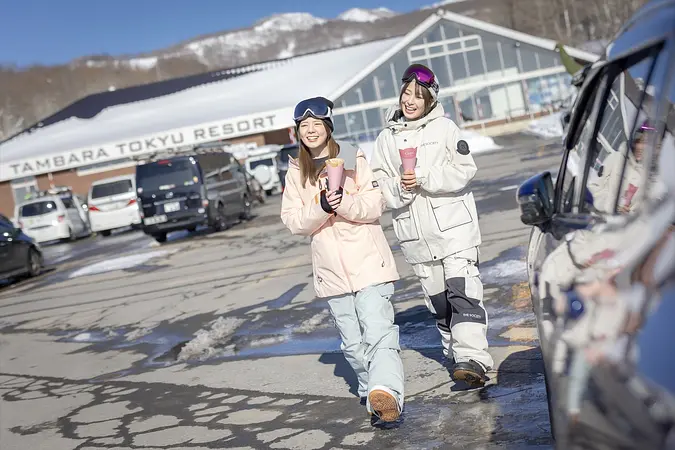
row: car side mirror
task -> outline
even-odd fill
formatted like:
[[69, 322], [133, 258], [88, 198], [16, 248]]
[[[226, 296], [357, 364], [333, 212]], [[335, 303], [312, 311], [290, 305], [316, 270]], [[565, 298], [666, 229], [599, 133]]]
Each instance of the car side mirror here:
[[565, 129], [569, 123], [571, 119], [571, 114], [568, 110], [567, 112], [563, 113], [561, 117], [561, 122], [563, 129]]
[[517, 191], [516, 197], [521, 211], [521, 220], [525, 225], [536, 226], [543, 229], [553, 216], [554, 206], [553, 198], [554, 196], [554, 188], [551, 173], [547, 171], [530, 178], [521, 184]]

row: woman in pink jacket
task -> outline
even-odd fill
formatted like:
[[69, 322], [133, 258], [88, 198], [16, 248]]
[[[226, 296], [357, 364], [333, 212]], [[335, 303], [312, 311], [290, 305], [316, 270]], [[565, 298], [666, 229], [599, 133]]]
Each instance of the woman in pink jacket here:
[[[332, 102], [322, 97], [303, 100], [296, 107], [294, 117], [300, 141], [300, 148], [297, 160], [290, 159], [282, 202], [281, 220], [293, 234], [310, 236], [315, 290], [318, 297], [327, 298], [331, 313], [341, 336], [343, 354], [356, 373], [359, 384], [358, 391], [368, 410], [384, 421], [394, 421], [399, 417], [403, 407], [404, 393], [404, 376], [400, 354], [398, 326], [394, 325], [394, 311], [390, 299], [394, 292], [393, 282], [399, 278], [393, 255], [378, 220], [384, 209], [384, 200], [363, 152], [347, 143], [338, 143], [333, 139]], [[325, 166], [326, 159], [338, 157], [344, 161], [343, 185], [336, 191], [328, 191]]]

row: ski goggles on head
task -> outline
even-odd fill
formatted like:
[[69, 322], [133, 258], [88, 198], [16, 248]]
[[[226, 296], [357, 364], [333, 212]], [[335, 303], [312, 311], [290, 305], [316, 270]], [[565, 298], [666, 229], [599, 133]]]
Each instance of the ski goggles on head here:
[[646, 132], [652, 132], [656, 131], [656, 127], [652, 127], [645, 123], [640, 127], [638, 131], [641, 133]]
[[333, 102], [323, 97], [315, 97], [317, 98], [312, 98], [301, 101], [295, 108], [294, 113], [294, 121], [298, 123], [310, 116], [319, 119], [332, 119]]
[[651, 126], [646, 122], [645, 122], [636, 130], [635, 135], [636, 138], [639, 138], [649, 133], [652, 133], [656, 131], [656, 128]]
[[402, 80], [405, 83], [412, 81], [414, 79], [420, 84], [425, 87], [430, 88], [436, 84], [435, 76], [431, 70], [425, 66], [418, 64], [413, 64], [407, 68], [403, 75]]

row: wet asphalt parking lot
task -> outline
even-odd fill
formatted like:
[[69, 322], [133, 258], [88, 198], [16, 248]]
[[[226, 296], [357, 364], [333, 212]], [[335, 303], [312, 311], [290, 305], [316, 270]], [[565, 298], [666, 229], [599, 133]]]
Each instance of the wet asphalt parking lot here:
[[425, 307], [420, 287], [397, 247], [388, 213], [382, 220], [396, 257], [401, 276], [394, 299], [406, 374], [406, 407], [401, 421], [385, 426], [371, 421], [355, 393], [356, 379], [339, 351], [339, 340], [324, 301], [314, 298], [308, 239], [289, 235], [279, 220], [280, 198], [275, 196], [256, 208], [256, 218], [223, 232], [175, 233], [162, 246], [137, 231], [121, 231], [108, 238], [97, 236], [72, 243], [44, 246], [47, 268], [42, 276], [0, 288], [0, 447], [4, 449], [109, 449], [136, 448], [347, 449], [360, 447], [398, 449], [467, 448], [551, 448], [543, 370], [527, 288], [525, 254], [529, 230], [520, 223], [515, 200], [516, 186], [529, 176], [544, 170], [557, 171], [560, 155], [558, 142], [518, 136], [501, 140], [509, 149], [475, 156], [480, 171], [473, 185], [482, 227], [481, 269], [489, 318], [491, 351], [496, 363], [485, 388], [470, 391], [450, 380], [433, 320]]

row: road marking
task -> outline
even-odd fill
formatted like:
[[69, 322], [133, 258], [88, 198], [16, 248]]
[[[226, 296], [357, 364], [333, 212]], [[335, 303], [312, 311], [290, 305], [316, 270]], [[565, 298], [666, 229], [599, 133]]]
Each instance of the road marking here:
[[499, 191], [506, 191], [516, 189], [520, 186], [518, 185], [508, 185], [510, 186], [506, 186], [499, 189]]

